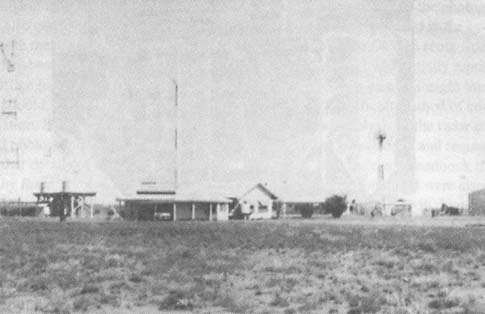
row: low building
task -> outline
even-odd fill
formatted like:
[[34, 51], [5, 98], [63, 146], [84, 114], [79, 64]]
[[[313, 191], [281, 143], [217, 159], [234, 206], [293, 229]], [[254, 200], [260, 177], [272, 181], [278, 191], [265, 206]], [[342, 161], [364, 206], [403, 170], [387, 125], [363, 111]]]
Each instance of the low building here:
[[473, 216], [481, 215], [485, 215], [485, 189], [481, 189], [481, 190], [474, 191], [469, 193], [468, 198], [468, 211], [469, 215], [475, 215]]
[[140, 193], [132, 197], [118, 199], [122, 209], [122, 214], [125, 219], [138, 220], [169, 220], [173, 221], [192, 220], [197, 220], [220, 221], [228, 220], [230, 200], [223, 198], [206, 198], [187, 195], [179, 195], [174, 192], [162, 192], [156, 193], [151, 192], [146, 194]]

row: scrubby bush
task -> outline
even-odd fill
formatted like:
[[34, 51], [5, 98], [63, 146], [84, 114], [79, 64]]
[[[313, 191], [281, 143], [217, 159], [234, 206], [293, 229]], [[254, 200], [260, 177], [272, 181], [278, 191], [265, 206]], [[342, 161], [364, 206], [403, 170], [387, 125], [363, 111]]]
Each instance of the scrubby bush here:
[[387, 304], [386, 298], [382, 295], [377, 292], [371, 292], [370, 294], [365, 296], [353, 295], [348, 296], [348, 302], [351, 308], [346, 314], [356, 314], [377, 313], [381, 313], [381, 308]]
[[312, 205], [310, 204], [303, 204], [296, 206], [299, 211], [300, 211], [302, 217], [305, 218], [311, 218], [314, 212], [314, 209]]
[[323, 203], [324, 212], [332, 215], [334, 218], [338, 218], [344, 213], [347, 208], [347, 200], [346, 196], [334, 195], [325, 200], [324, 205]]
[[94, 294], [99, 293], [100, 289], [99, 286], [91, 284], [87, 284], [83, 286], [80, 292], [80, 294]]
[[455, 307], [459, 305], [459, 303], [458, 299], [454, 298], [452, 299], [444, 298], [441, 298], [433, 300], [432, 301], [428, 303], [428, 307], [434, 309], [447, 309]]
[[83, 312], [87, 312], [91, 303], [92, 302], [90, 298], [83, 296], [81, 297], [76, 299], [73, 303], [73, 309], [76, 311]]
[[179, 290], [172, 290], [162, 301], [159, 306], [159, 310], [191, 310], [193, 306], [189, 298], [189, 294], [185, 291]]

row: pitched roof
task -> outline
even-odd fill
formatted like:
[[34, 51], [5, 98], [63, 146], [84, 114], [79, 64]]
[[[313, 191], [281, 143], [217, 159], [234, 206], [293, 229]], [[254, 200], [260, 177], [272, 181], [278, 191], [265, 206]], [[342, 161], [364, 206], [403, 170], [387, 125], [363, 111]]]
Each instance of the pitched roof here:
[[171, 190], [166, 187], [153, 183], [143, 184], [143, 188], [136, 191], [136, 195], [130, 195], [120, 199], [123, 200], [165, 200], [163, 201], [171, 200], [180, 201], [185, 200], [196, 201], [213, 200], [211, 201], [226, 202], [230, 198], [238, 198], [243, 197], [255, 189], [259, 190], [273, 200], [280, 199], [277, 195], [267, 188], [265, 184], [259, 183], [248, 188], [249, 185], [242, 183], [223, 183], [205, 182], [192, 185], [186, 185], [182, 186], [176, 191]]
[[278, 198], [274, 193], [269, 190], [266, 186], [261, 183], [259, 183], [257, 184], [241, 196], [243, 197], [251, 192], [256, 189], [258, 189], [268, 196], [270, 198], [273, 200], [277, 200]]

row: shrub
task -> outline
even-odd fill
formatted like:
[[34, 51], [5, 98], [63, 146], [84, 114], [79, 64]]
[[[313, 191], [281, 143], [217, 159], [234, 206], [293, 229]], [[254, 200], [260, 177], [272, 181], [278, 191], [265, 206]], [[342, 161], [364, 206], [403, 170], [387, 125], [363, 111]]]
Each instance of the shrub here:
[[290, 305], [289, 304], [285, 298], [281, 297], [282, 296], [278, 293], [277, 292], [274, 296], [274, 297], [270, 304], [272, 306], [286, 307]]
[[303, 204], [305, 205], [301, 205], [297, 206], [297, 207], [300, 212], [302, 217], [305, 218], [311, 218], [314, 212], [313, 206], [310, 204]]
[[97, 301], [102, 304], [106, 304], [115, 307], [119, 306], [119, 301], [117, 296], [105, 293], [106, 292], [101, 292], [101, 293], [97, 295]]
[[459, 301], [458, 300], [454, 298], [452, 299], [445, 298], [441, 298], [439, 299], [435, 299], [428, 303], [428, 307], [434, 309], [448, 309], [459, 305]]
[[48, 279], [44, 277], [37, 277], [32, 280], [30, 284], [30, 289], [33, 291], [39, 291], [48, 290]]
[[344, 213], [347, 208], [347, 201], [346, 196], [334, 195], [325, 200], [324, 205], [323, 203], [324, 212], [331, 214], [334, 218], [339, 218]]
[[83, 312], [87, 312], [91, 303], [90, 299], [86, 297], [82, 296], [74, 301], [73, 304], [73, 309], [76, 311]]
[[193, 308], [192, 304], [185, 291], [177, 290], [172, 290], [174, 291], [170, 291], [169, 295], [166, 296], [160, 304], [159, 306], [159, 310], [190, 310]]
[[130, 281], [134, 283], [139, 283], [143, 281], [143, 277], [139, 276], [141, 275], [136, 274], [132, 274], [129, 278], [129, 282]]
[[80, 294], [95, 294], [99, 292], [100, 290], [100, 288], [98, 286], [90, 284], [87, 284], [83, 286], [80, 292]]
[[286, 309], [285, 309], [283, 313], [286, 314], [295, 314], [298, 312], [293, 308], [288, 308]]
[[348, 296], [348, 302], [351, 309], [346, 314], [358, 314], [375, 313], [379, 313], [384, 305], [387, 303], [385, 297], [380, 295], [376, 292], [373, 292], [366, 296], [352, 295]]

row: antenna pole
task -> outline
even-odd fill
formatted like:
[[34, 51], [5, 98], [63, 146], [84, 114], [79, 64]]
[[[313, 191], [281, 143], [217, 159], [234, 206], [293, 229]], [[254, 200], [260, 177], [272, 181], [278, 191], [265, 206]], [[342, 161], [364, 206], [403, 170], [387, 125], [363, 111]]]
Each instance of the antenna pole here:
[[175, 92], [174, 99], [174, 112], [175, 116], [174, 139], [174, 190], [177, 191], [178, 185], [178, 162], [177, 164], [178, 158], [178, 85], [176, 80], [175, 79], [173, 80]]

